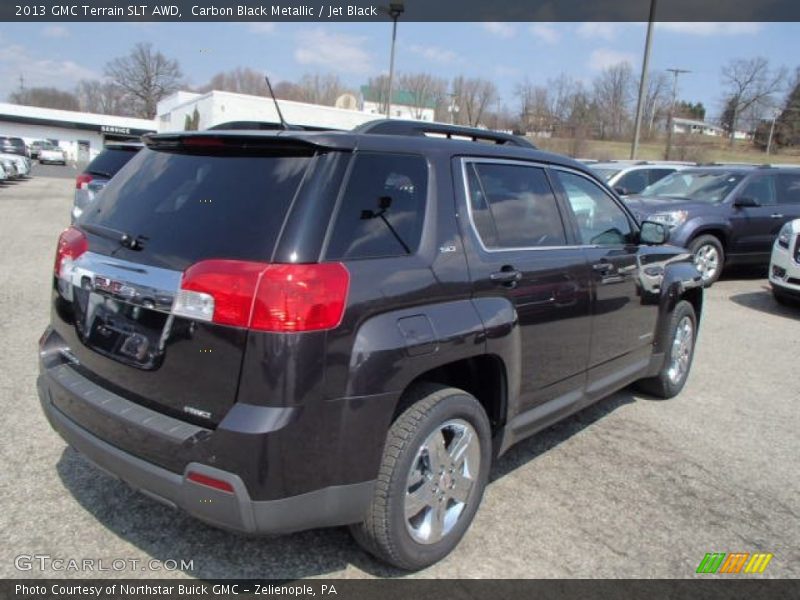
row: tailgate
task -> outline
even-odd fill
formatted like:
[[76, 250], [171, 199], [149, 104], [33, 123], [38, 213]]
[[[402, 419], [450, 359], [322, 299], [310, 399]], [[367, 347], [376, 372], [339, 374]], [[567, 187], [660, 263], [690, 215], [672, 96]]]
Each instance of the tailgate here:
[[130, 400], [207, 427], [218, 424], [235, 401], [248, 329], [174, 315], [172, 309], [185, 269], [202, 260], [219, 259], [269, 262], [296, 193], [314, 156], [313, 149], [275, 150], [224, 148], [220, 155], [217, 148], [194, 147], [163, 150], [144, 149], [121, 169], [76, 222], [74, 235], [84, 237], [85, 247], [59, 269], [55, 279], [53, 327], [68, 345], [70, 357], [84, 376]]

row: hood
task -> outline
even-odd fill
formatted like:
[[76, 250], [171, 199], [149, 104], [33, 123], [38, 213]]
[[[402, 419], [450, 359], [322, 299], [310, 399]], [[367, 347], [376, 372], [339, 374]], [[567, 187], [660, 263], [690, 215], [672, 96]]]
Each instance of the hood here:
[[714, 208], [716, 204], [694, 201], [672, 197], [661, 197], [651, 196], [631, 195], [622, 198], [628, 207], [634, 212], [640, 215], [647, 215], [676, 210], [686, 210], [690, 212], [706, 212]]

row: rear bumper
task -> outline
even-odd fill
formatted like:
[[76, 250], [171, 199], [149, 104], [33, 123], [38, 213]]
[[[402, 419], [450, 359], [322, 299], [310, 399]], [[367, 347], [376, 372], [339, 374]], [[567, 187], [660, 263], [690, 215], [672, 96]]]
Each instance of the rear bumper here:
[[[37, 381], [38, 393], [43, 410], [51, 425], [67, 443], [99, 468], [147, 495], [169, 506], [182, 509], [199, 520], [220, 528], [248, 534], [272, 534], [353, 523], [361, 520], [370, 501], [374, 485], [373, 481], [331, 486], [288, 497], [266, 500], [253, 500], [241, 477], [235, 473], [198, 462], [187, 463], [182, 473], [173, 472], [121, 449], [101, 439], [77, 423], [55, 405], [53, 399], [56, 394], [76, 394], [77, 385], [82, 385], [92, 404], [119, 415], [121, 430], [131, 430], [146, 423], [159, 436], [183, 437], [185, 445], [190, 443], [206, 430], [176, 420], [128, 401], [85, 380], [75, 383], [64, 379], [63, 375], [69, 367], [60, 370], [44, 369]], [[189, 480], [189, 472], [228, 483], [234, 492], [221, 490]]]

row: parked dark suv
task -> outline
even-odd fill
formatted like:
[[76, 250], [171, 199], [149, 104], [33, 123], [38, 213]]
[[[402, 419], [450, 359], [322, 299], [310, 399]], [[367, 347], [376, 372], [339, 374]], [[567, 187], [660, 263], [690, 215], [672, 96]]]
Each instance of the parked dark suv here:
[[773, 244], [784, 224], [800, 216], [800, 168], [729, 166], [712, 166], [685, 169], [672, 174], [644, 189], [640, 196], [628, 196], [625, 201], [641, 218], [662, 222], [671, 228], [671, 243], [689, 248], [707, 286], [719, 279], [724, 266], [737, 264], [768, 265]]
[[702, 302], [700, 277], [686, 250], [664, 245], [667, 228], [654, 222], [639, 226], [621, 202], [580, 163], [541, 151], [513, 136], [426, 124], [380, 120], [347, 133], [210, 131], [145, 136], [146, 146], [111, 181], [95, 203], [58, 239], [51, 322], [40, 341], [39, 396], [48, 419], [66, 441], [96, 464], [154, 498], [219, 527], [249, 533], [281, 532], [349, 524], [360, 544], [395, 566], [414, 570], [441, 559], [457, 545], [478, 508], [493, 459], [520, 440], [635, 381], [657, 396], [670, 397], [681, 391], [690, 368]]

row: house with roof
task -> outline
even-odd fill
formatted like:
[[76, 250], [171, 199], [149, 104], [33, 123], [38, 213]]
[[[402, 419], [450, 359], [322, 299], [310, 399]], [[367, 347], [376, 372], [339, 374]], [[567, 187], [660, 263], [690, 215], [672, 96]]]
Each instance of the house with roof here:
[[[424, 97], [407, 90], [397, 89], [392, 92], [391, 113], [390, 118], [434, 121], [436, 103], [432, 97]], [[380, 117], [386, 115], [386, 90], [372, 87], [364, 84], [360, 89], [360, 111]]]

